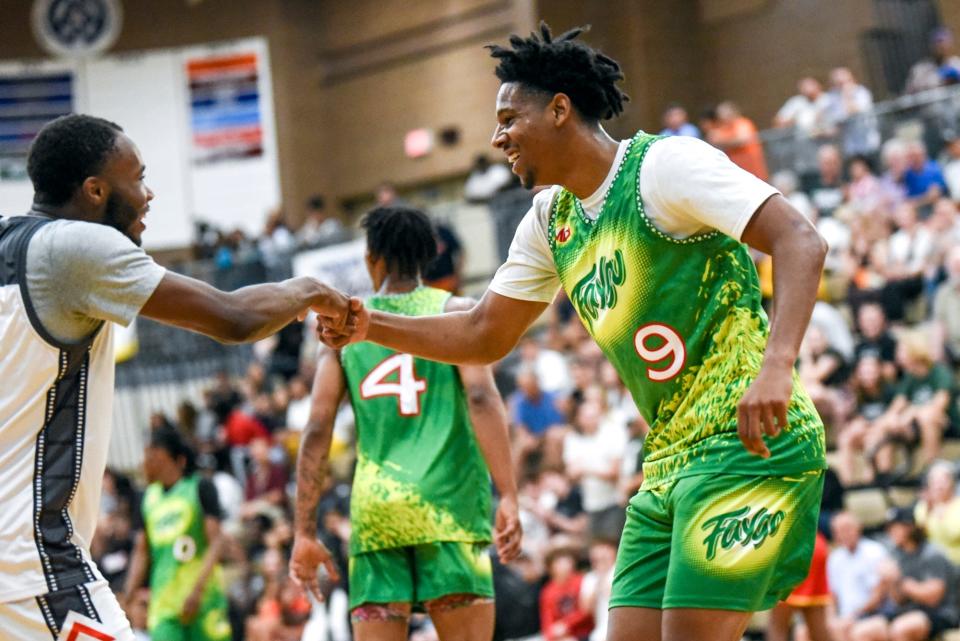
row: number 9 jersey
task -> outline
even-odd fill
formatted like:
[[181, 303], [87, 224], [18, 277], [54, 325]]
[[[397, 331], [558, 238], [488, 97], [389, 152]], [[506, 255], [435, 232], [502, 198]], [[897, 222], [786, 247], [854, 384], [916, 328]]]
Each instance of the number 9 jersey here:
[[[794, 389], [788, 409], [788, 425], [783, 434], [767, 441], [772, 456], [766, 460], [747, 452], [737, 437], [737, 404], [760, 370], [769, 331], [756, 270], [745, 245], [715, 229], [679, 239], [661, 232], [646, 215], [638, 179], [646, 152], [661, 139], [641, 132], [630, 142], [595, 220], [585, 215], [580, 200], [563, 188], [554, 199], [548, 225], [548, 238], [557, 275], [585, 327], [617, 370], [651, 428], [645, 443], [644, 488], [656, 487], [690, 474], [729, 473], [764, 476], [796, 474], [825, 468], [823, 425], [810, 399], [794, 373]], [[709, 179], [691, 175], [690, 181]]]
[[[476, 441], [463, 388], [456, 366], [412, 357], [369, 342], [344, 346], [340, 357], [356, 421], [358, 459], [351, 498], [351, 555], [437, 541], [483, 543], [491, 541], [491, 494], [489, 474]], [[450, 294], [442, 290], [421, 287], [409, 293], [370, 297], [365, 303], [369, 309], [413, 316], [442, 314]]]

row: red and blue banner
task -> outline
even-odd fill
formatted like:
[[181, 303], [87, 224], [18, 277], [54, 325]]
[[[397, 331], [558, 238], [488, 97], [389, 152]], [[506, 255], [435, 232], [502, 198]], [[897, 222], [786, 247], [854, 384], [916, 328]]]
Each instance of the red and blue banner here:
[[191, 105], [191, 125], [194, 163], [201, 164], [263, 156], [262, 112], [260, 103], [258, 57], [256, 53], [241, 53], [188, 60], [187, 65]]

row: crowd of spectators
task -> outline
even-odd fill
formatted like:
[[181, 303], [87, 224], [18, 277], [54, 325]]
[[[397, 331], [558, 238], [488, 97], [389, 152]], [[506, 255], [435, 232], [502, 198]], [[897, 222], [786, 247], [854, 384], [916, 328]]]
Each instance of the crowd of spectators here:
[[[816, 308], [797, 363], [799, 375], [825, 420], [830, 463], [820, 528], [829, 545], [824, 571], [833, 597], [826, 621], [834, 641], [926, 638], [960, 624], [956, 563], [960, 563], [960, 500], [956, 495], [956, 464], [944, 459], [944, 439], [960, 436], [957, 369], [960, 357], [960, 136], [946, 132], [934, 158], [921, 117], [921, 135], [880, 138], [870, 93], [845, 67], [831, 71], [826, 92], [816, 78], [803, 78], [772, 124], [792, 131], [795, 165], [769, 175], [757, 127], [728, 101], [704, 113], [695, 127], [681, 105], [671, 105], [664, 114], [664, 135], [697, 135], [727, 152], [742, 167], [771, 182], [820, 230], [830, 247]], [[494, 562], [498, 639], [603, 640], [607, 601], [626, 502], [642, 483], [643, 441], [648, 429], [613, 367], [586, 333], [569, 302], [561, 295], [549, 310], [548, 320], [497, 367], [497, 379], [508, 404], [524, 536], [523, 553], [507, 567]], [[232, 621], [237, 639], [349, 639], [345, 581], [325, 585], [326, 603], [314, 603], [285, 577], [290, 542], [294, 464], [299, 438], [309, 416], [312, 374], [310, 333], [295, 325], [238, 379], [220, 375], [197, 407], [185, 402], [173, 417], [155, 415], [154, 424], [173, 423], [193, 440], [200, 470], [217, 485], [231, 543], [225, 559]], [[292, 251], [334, 243], [350, 235], [317, 197], [310, 200], [306, 222], [294, 233], [275, 212], [259, 239], [199, 227], [196, 254], [225, 270], [254, 257], [268, 267]], [[335, 424], [328, 489], [318, 516], [319, 532], [346, 577], [353, 434], [352, 413], [346, 403]], [[94, 553], [108, 579], [121, 586], [139, 516], [137, 484], [119, 473], [109, 473]], [[870, 486], [884, 488], [916, 485], [915, 497], [876, 524], [844, 508], [843, 494]], [[917, 91], [960, 81], [960, 59], [949, 54], [950, 36], [940, 30], [933, 36], [934, 56], [911, 72], [908, 90]], [[478, 158], [471, 176], [469, 200], [482, 203], [511, 182], [500, 166]], [[460, 279], [443, 280], [463, 262], [459, 240], [439, 236], [450, 250], [449, 264], [438, 278], [456, 289]], [[766, 298], [772, 296], [772, 268], [768, 256], [754, 255]], [[135, 626], [143, 627], [145, 592], [127, 606]], [[427, 619], [417, 617], [413, 636], [423, 641], [436, 637]], [[395, 190], [385, 184], [377, 202], [396, 200]]]

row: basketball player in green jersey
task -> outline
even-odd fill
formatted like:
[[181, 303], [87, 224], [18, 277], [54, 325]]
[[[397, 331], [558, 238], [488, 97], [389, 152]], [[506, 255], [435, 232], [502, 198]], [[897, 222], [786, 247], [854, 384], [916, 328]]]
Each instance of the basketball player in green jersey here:
[[[491, 562], [487, 549], [491, 540], [491, 475], [500, 495], [494, 539], [501, 560], [506, 562], [518, 555], [521, 534], [504, 407], [488, 367], [459, 367], [418, 359], [368, 342], [321, 354], [314, 385], [312, 416], [302, 438], [297, 474], [295, 541], [290, 567], [292, 577], [317, 595], [317, 566], [323, 562], [331, 574], [336, 573], [322, 544], [316, 538], [316, 510], [324, 477], [334, 418], [343, 395], [349, 393], [355, 416], [358, 458], [351, 496], [350, 521], [349, 599], [355, 636], [360, 641], [406, 640], [411, 606], [422, 605], [430, 615], [441, 640], [488, 641], [493, 635], [494, 613]], [[377, 294], [365, 302], [370, 308], [413, 316], [470, 308], [474, 303], [420, 284], [422, 270], [436, 254], [436, 242], [429, 219], [419, 210], [402, 207], [385, 207], [372, 210], [362, 222], [367, 234], [367, 266]]]
[[[535, 195], [532, 209], [519, 226], [508, 257], [480, 302], [470, 311], [413, 319], [369, 309], [353, 334], [324, 327], [322, 339], [332, 346], [363, 339], [428, 358], [454, 363], [489, 363], [505, 356], [562, 286], [587, 329], [617, 369], [651, 428], [645, 444], [644, 484], [628, 506], [610, 601], [609, 641], [731, 641], [739, 639], [753, 611], [770, 608], [805, 577], [812, 554], [825, 461], [822, 423], [792, 369], [813, 306], [826, 248], [816, 229], [773, 188], [734, 165], [723, 153], [692, 137], [661, 138], [642, 133], [618, 143], [599, 124], [621, 112], [626, 98], [615, 83], [624, 78], [616, 62], [576, 40], [579, 29], [554, 38], [544, 24], [538, 35], [510, 37], [510, 47], [491, 46], [500, 81], [493, 146], [502, 150], [525, 186], [556, 185]], [[771, 324], [762, 308], [758, 279], [747, 245], [773, 256], [775, 292]]]
[[226, 641], [232, 638], [227, 612], [227, 601], [219, 564], [223, 543], [220, 527], [221, 513], [216, 489], [212, 482], [194, 473], [193, 452], [176, 429], [165, 427], [153, 431], [145, 451], [144, 470], [148, 483], [142, 502], [144, 530], [138, 535], [125, 588], [127, 604], [149, 573], [150, 600], [148, 610], [148, 629], [152, 639], [167, 641]]

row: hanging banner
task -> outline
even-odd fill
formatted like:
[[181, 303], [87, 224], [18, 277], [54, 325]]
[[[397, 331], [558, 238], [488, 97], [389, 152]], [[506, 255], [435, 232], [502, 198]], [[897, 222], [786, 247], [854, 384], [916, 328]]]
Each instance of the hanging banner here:
[[186, 64], [190, 92], [193, 159], [195, 164], [215, 163], [225, 160], [263, 156], [263, 132], [259, 85], [259, 56], [253, 52], [188, 59]]
[[57, 117], [71, 113], [74, 108], [74, 85], [72, 71], [50, 73], [38, 72], [28, 72], [7, 74], [0, 72], [0, 180], [26, 180], [26, 156], [32, 140], [44, 125]]

